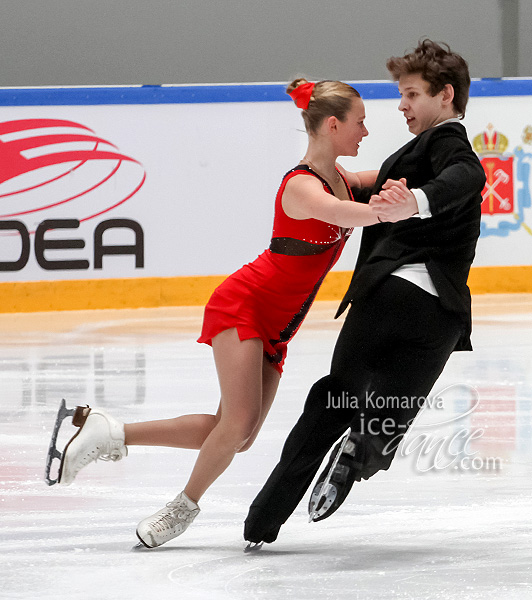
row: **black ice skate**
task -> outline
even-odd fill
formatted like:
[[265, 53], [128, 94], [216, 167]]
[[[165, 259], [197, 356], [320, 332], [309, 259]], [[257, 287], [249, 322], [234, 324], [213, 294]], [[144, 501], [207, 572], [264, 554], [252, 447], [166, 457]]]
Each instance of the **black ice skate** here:
[[312, 493], [309, 505], [309, 522], [316, 522], [331, 516], [343, 503], [351, 489], [360, 466], [355, 460], [357, 446], [356, 435], [351, 436], [349, 429], [331, 454], [327, 466], [320, 475]]

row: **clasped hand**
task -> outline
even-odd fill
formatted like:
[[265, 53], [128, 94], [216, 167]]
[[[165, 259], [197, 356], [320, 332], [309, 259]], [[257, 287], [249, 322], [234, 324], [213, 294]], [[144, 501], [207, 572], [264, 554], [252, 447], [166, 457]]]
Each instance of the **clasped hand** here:
[[406, 178], [401, 178], [400, 181], [389, 179], [384, 183], [380, 192], [378, 195], [372, 195], [369, 204], [373, 211], [378, 216], [381, 221], [394, 222], [406, 219], [410, 217], [418, 212], [418, 207], [416, 199], [413, 193], [406, 187]]

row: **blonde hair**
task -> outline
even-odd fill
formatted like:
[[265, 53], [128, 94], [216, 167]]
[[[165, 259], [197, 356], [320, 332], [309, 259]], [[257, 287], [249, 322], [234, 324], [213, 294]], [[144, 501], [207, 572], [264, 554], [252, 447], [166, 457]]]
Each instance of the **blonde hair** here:
[[[360, 98], [360, 94], [354, 88], [347, 84], [339, 81], [325, 80], [316, 83], [311, 96], [308, 108], [302, 111], [302, 115], [307, 133], [316, 133], [323, 120], [330, 116], [334, 116], [342, 122], [346, 120], [347, 114], [351, 108], [353, 98]], [[298, 87], [309, 82], [303, 78], [298, 78], [288, 85], [285, 92], [289, 94]]]

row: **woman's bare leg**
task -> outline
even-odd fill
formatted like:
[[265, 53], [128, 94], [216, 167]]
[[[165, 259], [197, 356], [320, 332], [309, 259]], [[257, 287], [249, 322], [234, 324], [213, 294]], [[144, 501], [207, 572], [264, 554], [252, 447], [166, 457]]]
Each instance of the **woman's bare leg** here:
[[213, 349], [221, 392], [221, 401], [218, 421], [206, 439], [202, 446], [190, 478], [184, 490], [188, 497], [197, 502], [208, 488], [230, 464], [235, 454], [249, 446], [256, 436], [274, 399], [280, 376], [270, 364], [264, 365], [263, 345], [261, 340], [257, 338], [241, 341], [237, 332], [234, 328], [221, 333], [213, 339]]
[[260, 431], [272, 405], [278, 389], [280, 380], [280, 374], [267, 359], [263, 358], [262, 395], [261, 415], [258, 423], [252, 435], [243, 447], [238, 452], [243, 452], [247, 450], [251, 447]]
[[[168, 419], [129, 424], [125, 425], [125, 445], [137, 445], [160, 446], [193, 449], [202, 449], [186, 489], [187, 495], [197, 501], [211, 484], [228, 467], [236, 452], [246, 451], [255, 440], [274, 400], [279, 384], [279, 372], [264, 358], [262, 341], [258, 339], [240, 341], [235, 328], [221, 333], [213, 339], [213, 350], [222, 393], [222, 399], [216, 415], [194, 414]], [[223, 418], [223, 422], [204, 449], [203, 446]], [[219, 452], [223, 446], [227, 450]]]
[[125, 445], [162, 446], [192, 449], [200, 449], [217, 422], [218, 415], [200, 414], [191, 414], [169, 419], [128, 424], [124, 425], [125, 433]]

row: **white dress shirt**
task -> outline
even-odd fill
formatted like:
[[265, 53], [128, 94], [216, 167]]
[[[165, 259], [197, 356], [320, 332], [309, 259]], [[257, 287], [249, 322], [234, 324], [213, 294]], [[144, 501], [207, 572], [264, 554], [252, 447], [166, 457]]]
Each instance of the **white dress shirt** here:
[[[414, 263], [404, 265], [395, 270], [392, 274], [407, 280], [433, 295], [439, 296], [426, 267], [425, 263]], [[413, 194], [416, 200], [418, 208], [418, 213], [411, 218], [429, 218], [432, 216], [427, 195], [420, 189], [414, 188], [410, 190]], [[435, 126], [439, 126], [448, 123], [461, 121], [457, 118], [453, 118], [443, 121]]]

